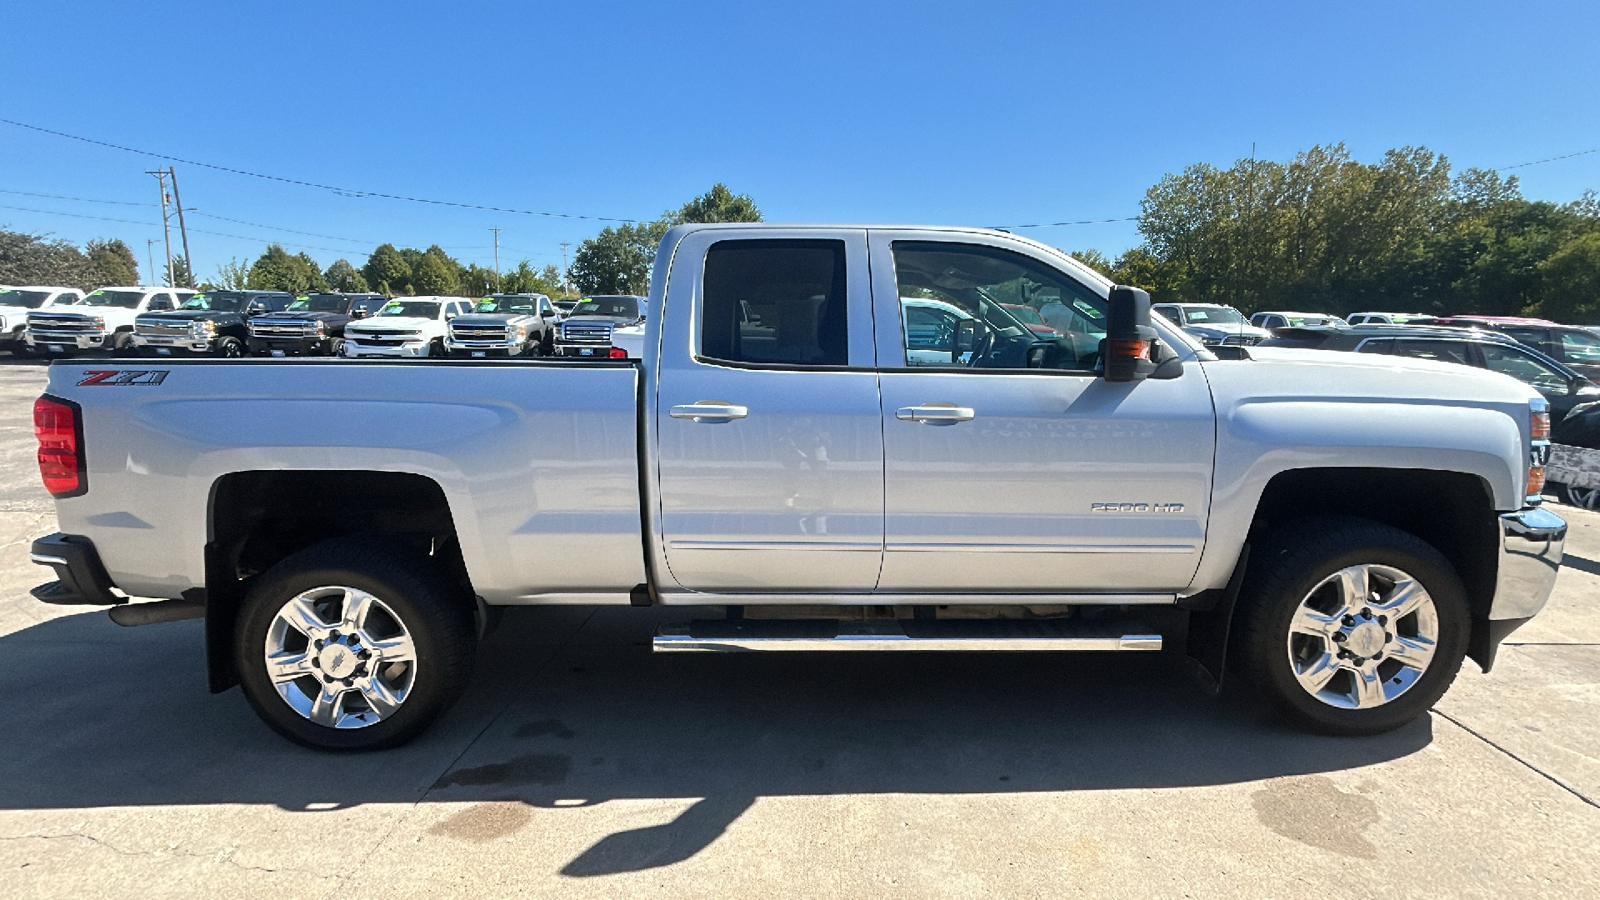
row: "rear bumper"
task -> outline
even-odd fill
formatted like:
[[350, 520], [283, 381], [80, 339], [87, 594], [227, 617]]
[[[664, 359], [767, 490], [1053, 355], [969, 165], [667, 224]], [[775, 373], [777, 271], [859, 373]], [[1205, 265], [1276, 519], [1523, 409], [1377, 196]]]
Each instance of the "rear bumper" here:
[[1496, 589], [1489, 616], [1490, 620], [1526, 620], [1543, 609], [1553, 590], [1564, 551], [1568, 523], [1543, 507], [1532, 507], [1500, 516], [1502, 533]]
[[112, 583], [91, 540], [86, 537], [56, 533], [33, 541], [31, 557], [34, 563], [52, 568], [57, 580], [32, 589], [33, 596], [43, 602], [60, 605], [115, 605], [127, 600], [112, 593]]

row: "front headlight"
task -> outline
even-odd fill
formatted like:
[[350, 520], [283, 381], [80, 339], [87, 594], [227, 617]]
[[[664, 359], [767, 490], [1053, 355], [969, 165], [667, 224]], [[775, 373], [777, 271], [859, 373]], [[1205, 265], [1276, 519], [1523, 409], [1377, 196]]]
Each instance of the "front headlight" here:
[[528, 327], [524, 324], [516, 327], [516, 336], [519, 341], [526, 340], [528, 332]]
[[216, 329], [214, 322], [208, 321], [196, 321], [191, 324], [191, 333], [196, 338], [203, 338], [208, 337], [214, 334]]
[[105, 319], [101, 316], [96, 316], [91, 319], [95, 327], [102, 330], [105, 328]]

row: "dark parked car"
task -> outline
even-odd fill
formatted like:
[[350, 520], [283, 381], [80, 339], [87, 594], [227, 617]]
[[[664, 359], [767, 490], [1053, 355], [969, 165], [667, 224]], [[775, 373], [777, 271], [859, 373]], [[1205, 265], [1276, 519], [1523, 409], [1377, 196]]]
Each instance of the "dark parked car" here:
[[247, 319], [284, 309], [295, 300], [288, 292], [262, 291], [211, 291], [192, 295], [177, 310], [143, 313], [136, 318], [131, 344], [134, 354], [141, 356], [203, 355], [232, 358], [243, 356], [249, 334]]
[[1575, 406], [1600, 399], [1600, 385], [1545, 355], [1497, 332], [1458, 328], [1409, 325], [1364, 325], [1343, 327], [1315, 327], [1280, 329], [1260, 345], [1376, 353], [1437, 360], [1490, 369], [1516, 377], [1538, 390], [1550, 402], [1552, 423], [1560, 423]]
[[256, 318], [250, 322], [249, 352], [261, 356], [340, 355], [346, 325], [352, 320], [366, 317], [384, 306], [388, 299], [380, 294], [313, 293], [300, 297], [280, 313]]
[[1440, 321], [1444, 324], [1465, 325], [1498, 331], [1557, 360], [1577, 372], [1591, 378], [1600, 377], [1600, 335], [1590, 329], [1535, 320], [1513, 320], [1471, 317], [1452, 317]]

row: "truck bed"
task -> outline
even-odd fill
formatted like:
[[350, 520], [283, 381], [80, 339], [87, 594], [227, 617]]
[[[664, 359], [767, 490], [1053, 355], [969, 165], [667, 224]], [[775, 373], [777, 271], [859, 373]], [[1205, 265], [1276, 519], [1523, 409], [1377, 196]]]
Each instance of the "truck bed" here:
[[[114, 583], [131, 596], [172, 597], [204, 584], [204, 547], [218, 524], [209, 521], [210, 498], [220, 477], [245, 471], [366, 469], [414, 472], [434, 479], [445, 493], [472, 581], [488, 603], [612, 601], [645, 580], [641, 529], [638, 448], [639, 371], [629, 362], [472, 361], [368, 362], [311, 358], [246, 360], [64, 360], [51, 365], [48, 393], [82, 406], [90, 494], [58, 501], [60, 528], [93, 540]], [[155, 558], [174, 571], [151, 572]]]

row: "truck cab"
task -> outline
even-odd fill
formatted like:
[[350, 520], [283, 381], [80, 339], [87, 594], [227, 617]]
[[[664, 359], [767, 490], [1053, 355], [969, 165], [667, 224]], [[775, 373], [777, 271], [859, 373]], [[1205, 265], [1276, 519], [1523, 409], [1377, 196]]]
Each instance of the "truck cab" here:
[[99, 351], [121, 356], [132, 351], [135, 319], [141, 314], [174, 310], [197, 292], [191, 289], [141, 286], [99, 288], [70, 306], [54, 307], [29, 314], [24, 338], [31, 352], [52, 356], [62, 356], [91, 351]]

